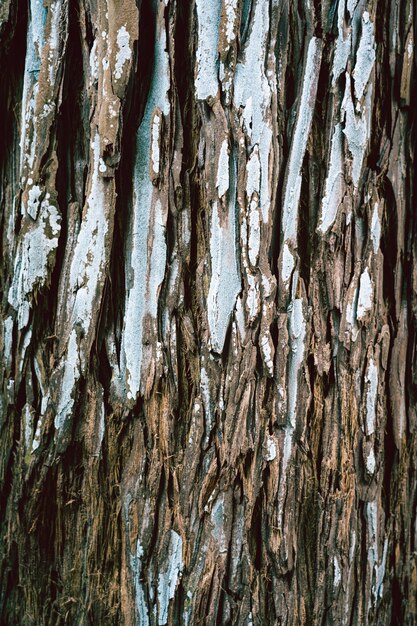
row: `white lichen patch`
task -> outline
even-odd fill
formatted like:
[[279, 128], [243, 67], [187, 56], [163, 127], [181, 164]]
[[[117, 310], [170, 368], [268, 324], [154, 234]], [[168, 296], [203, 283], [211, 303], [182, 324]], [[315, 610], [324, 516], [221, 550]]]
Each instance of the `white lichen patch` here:
[[257, 201], [252, 200], [249, 207], [248, 237], [248, 253], [250, 264], [254, 267], [256, 267], [259, 257], [261, 237], [261, 232], [260, 215]]
[[42, 287], [47, 281], [51, 255], [57, 247], [61, 226], [61, 218], [56, 207], [50, 204], [50, 194], [46, 193], [45, 197], [40, 206], [38, 218], [35, 222], [29, 223], [19, 244], [15, 258], [13, 278], [8, 295], [8, 301], [19, 314], [19, 329], [23, 328], [27, 322], [29, 307], [28, 297], [34, 290]]
[[219, 198], [222, 198], [229, 188], [229, 163], [228, 142], [226, 138], [222, 143], [219, 156], [218, 166], [217, 173], [216, 186], [218, 190], [218, 194]]
[[224, 530], [225, 519], [224, 518], [224, 497], [222, 493], [217, 498], [215, 502], [212, 507], [210, 518], [212, 523], [212, 529], [211, 533], [220, 554], [227, 553], [228, 548], [228, 544], [226, 538]]
[[295, 429], [296, 421], [296, 406], [298, 387], [298, 373], [304, 357], [304, 341], [306, 333], [306, 323], [303, 312], [303, 300], [295, 297], [289, 307], [288, 314], [288, 324], [290, 347], [288, 370], [288, 424]]
[[338, 588], [341, 582], [341, 571], [339, 563], [339, 561], [336, 555], [333, 558], [333, 585], [334, 589]]
[[51, 16], [50, 21], [50, 34], [47, 42], [48, 48], [49, 84], [54, 87], [55, 77], [56, 79], [57, 62], [59, 55], [60, 22], [62, 18], [62, 4], [61, 0], [57, 0], [51, 3], [49, 8]]
[[375, 455], [373, 447], [371, 447], [367, 455], [365, 460], [366, 470], [367, 471], [369, 475], [373, 476], [375, 472], [376, 466], [376, 462]]
[[[122, 336], [121, 365], [122, 376], [125, 380], [127, 400], [135, 399], [140, 389], [143, 352], [143, 324], [146, 313], [155, 321], [157, 315], [157, 305], [160, 287], [165, 271], [166, 248], [165, 233], [166, 217], [161, 203], [153, 202], [154, 188], [150, 177], [149, 158], [152, 142], [151, 123], [156, 108], [163, 115], [168, 115], [170, 108], [168, 95], [169, 87], [169, 60], [166, 51], [166, 32], [162, 30], [155, 43], [155, 54], [149, 94], [142, 121], [136, 135], [136, 159], [134, 167], [134, 203], [133, 214], [130, 225], [130, 243], [126, 271], [126, 295], [125, 312]], [[150, 232], [152, 232], [152, 247], [149, 255], [148, 240]]]
[[388, 548], [388, 539], [385, 537], [382, 558], [380, 563], [377, 568], [375, 580], [375, 584], [373, 586], [373, 595], [375, 601], [382, 599], [383, 595], [383, 583], [385, 574], [386, 564], [386, 560]]
[[260, 296], [259, 287], [258, 283], [256, 279], [250, 272], [247, 276], [248, 282], [248, 286], [246, 300], [246, 305], [248, 314], [248, 318], [249, 323], [253, 322], [259, 314], [260, 308]]
[[74, 404], [74, 399], [73, 394], [76, 383], [79, 380], [81, 373], [77, 336], [75, 329], [73, 329], [70, 334], [64, 363], [62, 367], [63, 373], [61, 384], [61, 391], [57, 411], [54, 422], [55, 428], [58, 432], [64, 424], [67, 417], [71, 414]]
[[377, 525], [378, 519], [378, 510], [376, 501], [372, 501], [367, 503], [366, 509], [367, 527], [368, 558], [368, 560], [370, 569], [371, 581], [374, 573], [374, 569], [378, 562], [378, 545], [377, 541], [378, 537], [377, 533], [378, 529]]
[[31, 38], [30, 43], [33, 48], [32, 52], [36, 54], [37, 59], [41, 59], [40, 58], [44, 41], [44, 28], [46, 20], [47, 11], [42, 0], [30, 0], [30, 32]]
[[382, 598], [383, 590], [383, 582], [385, 574], [386, 561], [388, 542], [385, 538], [382, 558], [380, 559], [378, 547], [378, 507], [376, 501], [368, 502], [366, 507], [367, 529], [367, 542], [368, 546], [367, 553], [367, 557], [369, 569], [369, 575], [372, 592], [372, 597], [369, 598], [368, 611], [372, 603], [375, 604], [377, 600]]
[[274, 365], [273, 361], [274, 353], [274, 347], [272, 339], [269, 331], [261, 335], [260, 341], [260, 345], [261, 353], [264, 364], [267, 369], [269, 376], [273, 377], [274, 369]]
[[[249, 95], [245, 103], [244, 109], [242, 114], [241, 125], [244, 129], [247, 135], [250, 139], [252, 138], [253, 118], [253, 99], [251, 95]], [[246, 145], [242, 136], [241, 141], [242, 146]]]
[[331, 148], [328, 172], [325, 185], [325, 194], [322, 201], [320, 222], [318, 228], [323, 234], [332, 226], [336, 218], [338, 209], [343, 198], [344, 188], [344, 161], [342, 137], [342, 128], [341, 124], [337, 124], [334, 129], [333, 136], [331, 142]]
[[267, 122], [262, 132], [260, 142], [260, 147], [261, 175], [260, 202], [263, 222], [267, 223], [269, 219], [270, 201], [271, 201], [269, 179], [270, 155], [270, 151], [272, 139], [272, 131]]
[[90, 188], [71, 264], [69, 282], [69, 293], [73, 295], [72, 309], [70, 316], [71, 328], [67, 348], [67, 353], [62, 359], [59, 367], [62, 372], [61, 377], [61, 388], [55, 422], [56, 429], [58, 432], [71, 416], [74, 402], [73, 398], [75, 386], [83, 373], [89, 356], [89, 349], [88, 338], [93, 320], [93, 310], [96, 299], [104, 279], [106, 252], [106, 238], [108, 230], [107, 207], [105, 195], [105, 184], [99, 172], [100, 158], [100, 139], [97, 131], [91, 144], [92, 158], [92, 170], [90, 176]]
[[221, 225], [218, 203], [213, 204], [210, 243], [211, 271], [211, 277], [207, 303], [207, 311], [211, 340], [211, 346], [214, 351], [222, 353], [224, 342], [232, 311], [241, 288], [238, 266], [238, 253], [236, 249], [236, 223], [235, 204], [236, 188], [233, 180], [228, 209], [227, 222]]
[[243, 55], [243, 60], [236, 65], [234, 80], [234, 100], [236, 108], [243, 107], [242, 124], [247, 135], [251, 140], [253, 146], [258, 145], [261, 171], [260, 190], [260, 203], [263, 223], [268, 223], [270, 209], [269, 160], [272, 137], [272, 130], [267, 116], [271, 100], [271, 89], [265, 73], [265, 50], [270, 26], [269, 13], [269, 4], [265, 2], [256, 2], [251, 31]]
[[36, 220], [38, 214], [40, 203], [40, 199], [42, 192], [38, 185], [34, 185], [28, 192], [28, 198], [26, 210], [27, 214], [34, 220]]
[[208, 443], [210, 435], [214, 422], [213, 408], [211, 396], [210, 391], [208, 374], [204, 365], [203, 356], [202, 358], [200, 372], [200, 390], [204, 408], [205, 430], [205, 442]]
[[312, 37], [309, 42], [302, 89], [296, 122], [291, 145], [283, 203], [282, 228], [285, 241], [290, 241], [296, 246], [298, 216], [298, 210], [301, 187], [301, 170], [305, 153], [312, 120], [315, 103], [322, 50], [322, 43], [318, 38]]
[[[267, 274], [262, 274], [261, 279], [261, 283], [263, 291], [263, 294], [264, 298], [268, 298], [272, 293], [274, 289], [276, 284], [276, 280], [270, 276], [265, 275]], [[264, 302], [264, 306], [265, 308], [265, 304]]]
[[286, 395], [284, 388], [282, 385], [278, 385], [277, 387], [277, 391], [278, 397], [277, 402], [278, 412], [283, 413], [285, 409]]
[[287, 424], [284, 431], [284, 436], [282, 460], [282, 470], [279, 487], [278, 500], [278, 518], [277, 523], [280, 528], [282, 521], [287, 477], [286, 473], [292, 450], [293, 438], [296, 425], [296, 410], [298, 390], [298, 379], [299, 371], [304, 359], [304, 342], [306, 334], [306, 321], [303, 310], [303, 299], [295, 297], [296, 291], [296, 285], [298, 281], [298, 276], [296, 276], [293, 284], [292, 293], [292, 300], [287, 310], [288, 320], [289, 343], [290, 351], [288, 356], [287, 369]]
[[28, 139], [27, 134], [29, 127], [35, 108], [35, 103], [37, 91], [34, 91], [34, 87], [37, 81], [40, 68], [42, 50], [44, 43], [44, 28], [46, 20], [47, 11], [41, 0], [30, 0], [30, 8], [27, 35], [27, 42], [22, 100], [20, 150], [20, 168], [22, 168], [26, 149], [28, 148]]
[[225, 104], [230, 105], [232, 84], [233, 74], [233, 70], [229, 67], [220, 59], [219, 68], [219, 78], [222, 85], [222, 89], [225, 96]]
[[275, 459], [277, 455], [276, 444], [273, 438], [272, 437], [268, 437], [266, 445], [267, 450], [266, 453], [265, 459], [270, 462], [274, 460], [276, 460]]
[[32, 408], [30, 404], [26, 403], [23, 408], [22, 415], [23, 427], [24, 425], [23, 432], [23, 438], [26, 451], [30, 453], [32, 450], [33, 421]]
[[362, 320], [368, 312], [372, 309], [373, 299], [373, 286], [369, 271], [366, 267], [360, 278], [359, 292], [357, 308], [357, 314], [356, 316], [358, 320]]
[[381, 224], [378, 211], [378, 203], [375, 201], [374, 205], [371, 222], [371, 237], [373, 248], [375, 254], [378, 252], [380, 243], [381, 231]]
[[98, 169], [100, 173], [105, 173], [107, 169], [106, 165], [103, 159], [100, 157], [99, 161], [99, 165]]
[[376, 418], [376, 407], [378, 384], [378, 369], [372, 357], [369, 362], [365, 377], [366, 395], [366, 434], [369, 435], [373, 434], [375, 430]]
[[198, 42], [196, 55], [197, 65], [197, 72], [195, 80], [196, 95], [198, 100], [205, 100], [210, 97], [215, 97], [218, 91], [218, 46], [220, 23], [220, 16], [221, 2], [218, 0], [196, 0], [198, 27]]
[[166, 260], [166, 218], [159, 198], [155, 203], [153, 219], [153, 244], [150, 259], [149, 273], [147, 278], [148, 282], [148, 295], [147, 310], [155, 320], [157, 316], [157, 311], [159, 294], [160, 288], [165, 276]]
[[131, 568], [134, 574], [133, 578], [135, 591], [135, 604], [138, 621], [138, 626], [149, 626], [149, 619], [146, 599], [143, 587], [141, 573], [141, 562], [143, 554], [143, 549], [138, 538], [137, 542], [136, 555], [131, 555]]
[[354, 70], [352, 75], [354, 79], [354, 86], [355, 96], [357, 100], [361, 99], [363, 95], [375, 63], [375, 52], [374, 27], [368, 12], [364, 11], [362, 18], [362, 31], [359, 46], [356, 55], [356, 61]]
[[237, 11], [238, 1], [236, 0], [225, 0], [224, 5], [225, 6], [226, 20], [225, 28], [226, 32], [226, 40], [229, 45], [236, 39], [235, 29], [236, 15]]
[[356, 283], [356, 279], [354, 277], [353, 282], [349, 289], [348, 300], [346, 304], [345, 320], [347, 327], [346, 332], [350, 332], [353, 343], [356, 341], [359, 331], [359, 327], [357, 321], [357, 306], [359, 289]]
[[240, 213], [240, 240], [242, 253], [241, 255], [242, 261], [242, 265], [244, 270], [248, 270], [249, 266], [247, 255], [248, 229], [247, 212], [242, 207]]
[[294, 269], [295, 265], [294, 257], [289, 248], [287, 243], [284, 243], [282, 255], [282, 259], [281, 276], [284, 283], [288, 283]]
[[375, 61], [375, 45], [373, 32], [374, 28], [366, 10], [362, 17], [362, 33], [357, 52], [355, 66], [352, 73], [354, 81], [354, 95], [356, 102], [355, 108], [352, 98], [349, 72], [347, 74], [345, 92], [341, 111], [345, 124], [343, 131], [347, 139], [349, 150], [352, 156], [352, 177], [355, 188], [358, 187], [364, 158], [369, 138], [372, 109], [372, 84], [370, 80]]
[[80, 324], [85, 330], [89, 329], [93, 304], [98, 284], [103, 276], [105, 252], [105, 240], [108, 228], [106, 217], [105, 183], [99, 173], [100, 161], [100, 139], [97, 131], [91, 144], [92, 158], [91, 186], [87, 198], [86, 207], [78, 236], [70, 271], [70, 290], [76, 294], [72, 315], [73, 325]]
[[97, 39], [95, 39], [92, 46], [90, 53], [89, 59], [90, 71], [90, 83], [94, 83], [98, 80], [99, 68], [98, 58], [97, 51]]
[[278, 498], [277, 527], [282, 528], [283, 511], [284, 505], [287, 477], [286, 473], [289, 461], [291, 457], [294, 431], [292, 427], [287, 425], [284, 430], [284, 437], [282, 457], [282, 470], [279, 487]]
[[351, 42], [351, 35], [350, 30], [347, 34], [345, 31], [344, 25], [345, 3], [342, 1], [338, 1], [338, 37], [336, 43], [336, 47], [334, 55], [332, 71], [333, 77], [332, 84], [334, 86], [341, 73], [345, 70], [350, 52]]
[[237, 324], [237, 326], [242, 343], [245, 341], [247, 332], [245, 320], [245, 314], [242, 299], [239, 295], [236, 301], [235, 313], [235, 317]]
[[[135, 609], [137, 621], [136, 620], [137, 626], [149, 626], [149, 618], [146, 599], [143, 582], [142, 566], [143, 550], [139, 537], [136, 539], [136, 550], [132, 551], [130, 547], [130, 543], [126, 541], [130, 568], [132, 576], [134, 595]], [[131, 502], [131, 496], [128, 494], [124, 507], [124, 515], [126, 527], [126, 535], [129, 536], [131, 530], [129, 514], [129, 506]]]
[[4, 351], [3, 349], [4, 364], [7, 368], [10, 366], [12, 358], [13, 334], [13, 325], [14, 327], [13, 319], [10, 315], [4, 320], [3, 331], [3, 339]]
[[259, 158], [259, 150], [258, 145], [255, 145], [246, 166], [247, 177], [246, 188], [246, 193], [249, 200], [251, 199], [253, 193], [259, 193], [260, 187], [260, 182], [261, 168]]
[[356, 114], [354, 108], [349, 84], [347, 79], [345, 94], [342, 104], [342, 110], [345, 114], [345, 125], [343, 131], [347, 139], [349, 150], [352, 156], [352, 178], [355, 188], [358, 187], [363, 161], [368, 139], [369, 130], [367, 126], [366, 117]]
[[356, 545], [356, 534], [355, 530], [351, 530], [351, 538], [349, 550], [349, 564], [351, 564], [355, 555]]
[[22, 111], [22, 121], [20, 146], [21, 152], [20, 167], [22, 173], [23, 171], [23, 165], [26, 164], [30, 170], [32, 170], [35, 158], [36, 134], [36, 126], [34, 123], [35, 110], [37, 97], [39, 92], [39, 87], [38, 83], [34, 83], [31, 96], [25, 104], [24, 100], [21, 105], [26, 104], [25, 108]]
[[152, 170], [155, 175], [159, 175], [160, 169], [160, 139], [161, 125], [162, 119], [160, 113], [156, 112], [152, 119], [151, 134], [151, 156]]
[[163, 571], [159, 574], [158, 583], [158, 626], [164, 626], [168, 621], [168, 614], [169, 602], [174, 598], [177, 582], [183, 568], [182, 553], [182, 539], [180, 535], [171, 529], [168, 551], [168, 561], [166, 566]]
[[129, 45], [130, 35], [125, 26], [124, 25], [119, 28], [117, 34], [116, 41], [118, 49], [116, 53], [116, 58], [114, 71], [114, 75], [117, 81], [122, 77], [124, 64], [130, 60], [132, 56], [132, 51]]
[[346, 7], [351, 17], [353, 17], [354, 13], [355, 10], [358, 4], [359, 0], [347, 0], [347, 3], [343, 2], [340, 4], [346, 4]]
[[[40, 444], [41, 438], [42, 427], [43, 423], [42, 416], [42, 410], [41, 412], [41, 416], [39, 416], [37, 422], [32, 444], [32, 450], [33, 452], [37, 450]], [[47, 397], [47, 400], [49, 400], [49, 397]]]
[[[43, 106], [42, 111], [39, 116], [40, 119], [43, 119], [47, 117], [52, 113], [55, 111], [55, 106], [56, 106], [54, 102], [47, 102], [43, 104]], [[30, 178], [27, 182], [29, 183]]]

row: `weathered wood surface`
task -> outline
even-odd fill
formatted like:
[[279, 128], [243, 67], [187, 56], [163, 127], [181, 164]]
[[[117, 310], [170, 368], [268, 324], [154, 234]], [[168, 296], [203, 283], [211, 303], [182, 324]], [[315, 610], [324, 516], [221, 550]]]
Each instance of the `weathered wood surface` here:
[[0, 369], [1, 449], [0, 622], [8, 625], [114, 624], [349, 625], [417, 624], [417, 463], [416, 364], [417, 268], [415, 152], [416, 138], [416, 5], [409, 0], [194, 0], [2, 0], [0, 7], [0, 178], [0, 220], [2, 231]]

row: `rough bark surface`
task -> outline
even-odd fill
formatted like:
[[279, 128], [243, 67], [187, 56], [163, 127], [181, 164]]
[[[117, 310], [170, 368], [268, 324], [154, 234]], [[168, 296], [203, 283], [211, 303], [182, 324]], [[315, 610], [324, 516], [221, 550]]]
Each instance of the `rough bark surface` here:
[[416, 137], [416, 3], [409, 0], [24, 0], [2, 0], [0, 7], [0, 213], [2, 252], [0, 283], [0, 446], [0, 622], [7, 625], [122, 624], [324, 625], [417, 624], [417, 370], [416, 366], [417, 268], [415, 151]]

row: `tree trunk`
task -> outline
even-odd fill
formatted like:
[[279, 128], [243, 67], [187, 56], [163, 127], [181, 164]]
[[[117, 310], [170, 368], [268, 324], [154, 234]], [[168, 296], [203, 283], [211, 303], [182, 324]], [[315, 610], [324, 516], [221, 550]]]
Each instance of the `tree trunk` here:
[[416, 366], [417, 264], [414, 158], [416, 139], [416, 3], [409, 0], [116, 0], [3, 0], [0, 6], [0, 57], [1, 61], [0, 216], [2, 231], [0, 413], [1, 443], [0, 622], [9, 625], [316, 625], [417, 624], [417, 370]]

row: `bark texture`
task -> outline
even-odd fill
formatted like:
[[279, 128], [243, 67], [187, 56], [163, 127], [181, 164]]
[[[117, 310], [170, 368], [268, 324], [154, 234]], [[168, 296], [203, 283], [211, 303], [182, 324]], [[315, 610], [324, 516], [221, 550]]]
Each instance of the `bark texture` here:
[[417, 374], [416, 361], [417, 269], [415, 149], [416, 141], [416, 3], [408, 0], [2, 0], [0, 7], [0, 221], [2, 230], [0, 366], [0, 622], [9, 625], [309, 625], [417, 624]]

